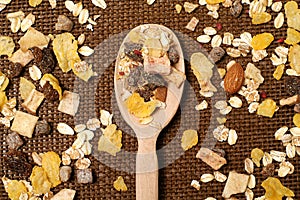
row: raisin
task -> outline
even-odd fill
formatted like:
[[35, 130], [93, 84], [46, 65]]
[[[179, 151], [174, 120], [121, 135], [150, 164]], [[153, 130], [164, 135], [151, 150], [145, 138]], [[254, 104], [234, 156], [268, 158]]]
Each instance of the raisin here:
[[275, 171], [275, 166], [272, 162], [271, 164], [269, 164], [263, 167], [263, 168], [261, 172], [261, 174], [265, 177], [269, 177], [274, 175]]
[[41, 120], [43, 121], [38, 121], [35, 128], [35, 134], [38, 135], [46, 135], [50, 133], [51, 129], [50, 125], [49, 124], [46, 120]]
[[39, 65], [40, 68], [43, 74], [50, 73], [54, 70], [56, 62], [55, 57], [53, 53], [53, 50], [49, 49], [50, 48], [47, 48], [43, 49], [43, 58]]
[[8, 145], [8, 148], [12, 150], [16, 150], [23, 145], [24, 142], [23, 141], [19, 135], [19, 134], [15, 132], [11, 132], [13, 133], [8, 134], [6, 138], [6, 141]]
[[170, 60], [171, 65], [173, 66], [177, 63], [179, 62], [179, 56], [176, 50], [172, 47], [171, 46], [168, 52], [168, 56]]
[[8, 70], [7, 74], [8, 78], [12, 78], [20, 76], [20, 74], [21, 74], [23, 70], [23, 66], [19, 63], [16, 63], [10, 62], [8, 66]]
[[285, 80], [285, 89], [288, 94], [288, 95], [292, 96], [296, 94], [300, 94], [300, 79], [297, 77], [287, 77]]
[[234, 1], [231, 8], [230, 9], [231, 14], [235, 17], [239, 17], [242, 11], [243, 7], [239, 0], [235, 0], [237, 1]]
[[34, 62], [35, 64], [39, 64], [42, 60], [43, 58], [43, 54], [42, 50], [38, 47], [32, 47], [31, 49], [30, 47], [30, 51], [32, 52], [34, 58]]
[[10, 150], [5, 158], [6, 163], [10, 170], [14, 171], [13, 172], [22, 174], [25, 176], [29, 176], [31, 172], [32, 168], [32, 165], [28, 162], [26, 154], [23, 153], [19, 151], [12, 150], [11, 152]]
[[49, 82], [48, 80], [44, 85], [42, 89], [43, 91], [44, 96], [45, 94], [45, 98], [51, 101], [54, 101], [59, 99], [59, 95], [58, 93], [52, 86]]

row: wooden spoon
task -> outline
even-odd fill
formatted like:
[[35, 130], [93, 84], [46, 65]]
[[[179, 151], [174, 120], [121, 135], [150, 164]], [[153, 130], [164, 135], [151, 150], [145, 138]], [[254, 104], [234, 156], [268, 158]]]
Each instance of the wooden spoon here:
[[[173, 83], [168, 81], [168, 89], [166, 101], [166, 109], [158, 109], [152, 114], [153, 120], [149, 125], [143, 125], [138, 122], [138, 119], [129, 113], [122, 98], [124, 91], [124, 79], [118, 79], [117, 68], [119, 64], [120, 58], [124, 48], [124, 42], [130, 42], [129, 33], [125, 38], [120, 48], [116, 62], [114, 79], [116, 99], [120, 111], [122, 116], [127, 123], [135, 132], [138, 142], [138, 149], [136, 163], [136, 200], [158, 200], [158, 162], [156, 152], [156, 144], [157, 138], [162, 129], [169, 123], [177, 111], [179, 106], [184, 87], [183, 83], [179, 88]], [[154, 24], [140, 25], [130, 31], [139, 31], [141, 28], [144, 29], [148, 27], [153, 28], [158, 28], [167, 33], [172, 39], [171, 43], [177, 52], [180, 58], [178, 63], [175, 66], [176, 69], [184, 73], [185, 73], [184, 59], [181, 47], [177, 37], [171, 30], [163, 26]]]

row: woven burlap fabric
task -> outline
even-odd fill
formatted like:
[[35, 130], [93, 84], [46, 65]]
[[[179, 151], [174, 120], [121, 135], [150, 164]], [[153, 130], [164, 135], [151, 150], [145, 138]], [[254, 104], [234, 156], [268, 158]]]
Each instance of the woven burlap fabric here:
[[[96, 49], [95, 55], [86, 60], [94, 64], [94, 70], [100, 75], [87, 83], [77, 80], [71, 72], [63, 74], [57, 65], [53, 74], [58, 78], [63, 89], [80, 93], [81, 102], [78, 114], [75, 119], [57, 110], [58, 102], [44, 101], [38, 112], [38, 116], [42, 119], [46, 119], [54, 127], [60, 122], [66, 122], [71, 125], [85, 122], [90, 118], [99, 116], [99, 109], [104, 109], [114, 112], [114, 120], [123, 131], [123, 151], [135, 153], [137, 149], [137, 141], [132, 131], [122, 119], [115, 104], [113, 80], [114, 60], [122, 38], [127, 31], [141, 24], [150, 23], [162, 24], [177, 32], [186, 56], [200, 47], [190, 43], [180, 37], [180, 35], [188, 36], [194, 39], [201, 34], [204, 27], [215, 26], [218, 21], [224, 28], [218, 33], [231, 32], [237, 38], [243, 31], [249, 31], [253, 35], [267, 31], [272, 33], [276, 40], [286, 35], [286, 24], [283, 29], [277, 30], [273, 27], [272, 21], [264, 25], [253, 26], [247, 12], [249, 6], [246, 6], [240, 18], [232, 18], [228, 8], [220, 7], [220, 19], [216, 20], [206, 15], [207, 11], [206, 7], [200, 7], [189, 15], [183, 11], [178, 15], [173, 7], [178, 3], [183, 5], [184, 1], [157, 0], [152, 6], [147, 5], [145, 0], [135, 0], [117, 1], [107, 0], [107, 9], [103, 10], [96, 7], [88, 0], [83, 1], [84, 7], [88, 8], [91, 15], [100, 15], [93, 32], [87, 30], [85, 26], [78, 23], [78, 19], [71, 14], [64, 6], [64, 1], [59, 1], [57, 6], [53, 11], [46, 0], [36, 8], [31, 8], [25, 0], [21, 1], [13, 1], [5, 10], [0, 13], [1, 35], [11, 36], [16, 43], [23, 34], [21, 32], [13, 34], [10, 29], [10, 23], [6, 18], [6, 13], [22, 10], [27, 14], [31, 12], [37, 17], [34, 27], [46, 34], [59, 34], [54, 28], [58, 14], [64, 14], [74, 21], [75, 25], [72, 32], [77, 38], [82, 32], [87, 36], [85, 44]], [[163, 168], [159, 170], [159, 199], [204, 199], [209, 196], [220, 199], [225, 184], [214, 181], [202, 184], [199, 192], [189, 185], [193, 179], [199, 180], [202, 173], [213, 173], [212, 169], [195, 157], [205, 138], [211, 137], [211, 128], [216, 122], [212, 120], [215, 116], [211, 106], [215, 100], [224, 98], [224, 94], [217, 94], [213, 100], [207, 99], [210, 105], [208, 110], [199, 112], [194, 110], [194, 106], [205, 98], [199, 96], [199, 86], [187, 61], [186, 65], [187, 77], [187, 83], [180, 109], [172, 121], [161, 133], [158, 139], [159, 159], [160, 164]], [[286, 151], [280, 141], [275, 141], [273, 134], [280, 127], [284, 125], [292, 127], [293, 107], [282, 107], [271, 119], [260, 117], [247, 111], [247, 106], [240, 109], [234, 109], [227, 117], [226, 126], [236, 130], [239, 137], [236, 145], [230, 146], [226, 143], [217, 143], [215, 148], [225, 150], [228, 164], [219, 171], [226, 174], [232, 169], [245, 174], [243, 160], [250, 156], [251, 149], [257, 147], [266, 151], [275, 150]], [[123, 159], [119, 157], [115, 158], [103, 153], [97, 153], [97, 141], [100, 135], [100, 131], [95, 131], [96, 136], [93, 141], [95, 153], [91, 156], [94, 179], [94, 184], [76, 184], [75, 175], [69, 182], [61, 184], [52, 191], [57, 192], [64, 187], [77, 190], [76, 199], [135, 199], [135, 174], [130, 172], [135, 171], [135, 159], [134, 154]], [[21, 149], [28, 154], [34, 151], [39, 153], [53, 150], [60, 153], [68, 148], [76, 137], [60, 135], [55, 129], [51, 135], [35, 137], [31, 139], [25, 139], [26, 143]], [[266, 92], [267, 96], [277, 101], [281, 98], [287, 96], [284, 87], [283, 80], [275, 81], [272, 75], [275, 68], [267, 58], [255, 65], [262, 71], [265, 81], [259, 89]], [[4, 156], [8, 150], [5, 138], [9, 131], [0, 125], [0, 152], [0, 177], [4, 175], [13, 179], [22, 179], [24, 175], [12, 173], [5, 165]], [[182, 152], [180, 145], [180, 138], [182, 131], [189, 128], [198, 129], [200, 144], [178, 157], [178, 152]], [[290, 161], [295, 165], [295, 172], [282, 179], [283, 184], [294, 191], [297, 200], [300, 196], [299, 172], [300, 160], [298, 156]], [[18, 97], [18, 109], [23, 110], [19, 96], [19, 78], [13, 78], [6, 91], [8, 98]], [[128, 188], [128, 192], [117, 192], [113, 187], [113, 181], [119, 176], [123, 176]], [[254, 173], [257, 178], [257, 187], [253, 190], [256, 196], [264, 195], [264, 191], [260, 184], [264, 180], [260, 173], [261, 168], [256, 168]], [[194, 33], [184, 28], [193, 16], [198, 17], [200, 21]], [[245, 68], [247, 63], [252, 61], [250, 53], [248, 56], [235, 59]], [[5, 72], [8, 64], [7, 58], [1, 57], [0, 62], [1, 70]], [[8, 199], [2, 183], [0, 183], [0, 199]], [[225, 67], [230, 59], [227, 57], [219, 63], [217, 67]], [[268, 50], [269, 56], [278, 45], [274, 42]], [[244, 194], [236, 196], [240, 199], [245, 199]], [[30, 79], [26, 68], [24, 76]], [[112, 163], [114, 167], [106, 166], [107, 162]], [[204, 45], [205, 49], [210, 50], [210, 45]], [[174, 158], [173, 162], [169, 162], [170, 158]], [[273, 20], [276, 14], [272, 12]]]

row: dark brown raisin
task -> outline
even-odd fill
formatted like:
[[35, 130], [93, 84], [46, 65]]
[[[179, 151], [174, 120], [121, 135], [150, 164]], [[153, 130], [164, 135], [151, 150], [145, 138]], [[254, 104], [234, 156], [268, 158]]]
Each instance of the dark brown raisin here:
[[51, 127], [47, 121], [45, 120], [41, 120], [43, 121], [38, 121], [35, 128], [35, 133], [37, 136], [40, 135], [46, 135], [50, 133], [51, 131]]
[[25, 176], [29, 176], [31, 172], [32, 168], [32, 165], [28, 162], [26, 154], [23, 153], [19, 151], [11, 150], [13, 151], [8, 152], [8, 153], [5, 158], [6, 164], [9, 168], [11, 170], [16, 173], [19, 173], [24, 175]]
[[12, 150], [16, 150], [23, 145], [24, 142], [23, 141], [19, 135], [19, 134], [15, 132], [11, 132], [13, 133], [8, 134], [6, 138], [6, 141], [8, 145], [8, 148]]
[[30, 49], [30, 50], [32, 53], [34, 57], [34, 62], [35, 64], [39, 64], [42, 60], [43, 58], [43, 54], [42, 50], [38, 47], [33, 47], [31, 48]]
[[215, 47], [210, 51], [209, 56], [212, 61], [216, 63], [216, 62], [220, 61], [225, 54], [225, 50], [223, 48], [219, 47]]
[[235, 17], [239, 17], [243, 9], [243, 7], [239, 0], [235, 0], [232, 5], [230, 9], [231, 14]]
[[16, 63], [10, 62], [8, 66], [8, 69], [7, 74], [8, 78], [10, 78], [19, 77], [23, 70], [23, 66], [19, 63]]
[[48, 81], [44, 84], [44, 85], [42, 89], [43, 91], [44, 96], [45, 94], [45, 98], [51, 101], [54, 101], [59, 99], [59, 95], [58, 93]]
[[171, 46], [168, 52], [168, 56], [170, 60], [171, 65], [173, 66], [177, 63], [179, 62], [179, 56], [176, 50], [172, 47]]
[[289, 77], [285, 78], [285, 89], [288, 94], [288, 95], [292, 96], [296, 94], [300, 94], [300, 78], [298, 77]]
[[54, 57], [53, 51], [52, 49], [46, 48], [44, 49], [43, 50], [43, 58], [40, 64], [39, 65], [40, 68], [43, 74], [50, 73], [54, 70], [56, 62], [55, 55]]
[[271, 164], [269, 164], [263, 167], [263, 168], [261, 172], [261, 174], [265, 177], [269, 177], [274, 175], [275, 171], [275, 166], [272, 162]]

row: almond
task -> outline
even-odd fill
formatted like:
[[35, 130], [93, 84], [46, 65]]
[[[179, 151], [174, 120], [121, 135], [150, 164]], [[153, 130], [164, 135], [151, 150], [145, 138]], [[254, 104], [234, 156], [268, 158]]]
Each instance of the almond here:
[[225, 91], [231, 94], [238, 92], [243, 84], [244, 80], [244, 71], [242, 67], [239, 63], [235, 63], [234, 65], [230, 67], [225, 76], [224, 83], [224, 87]]

